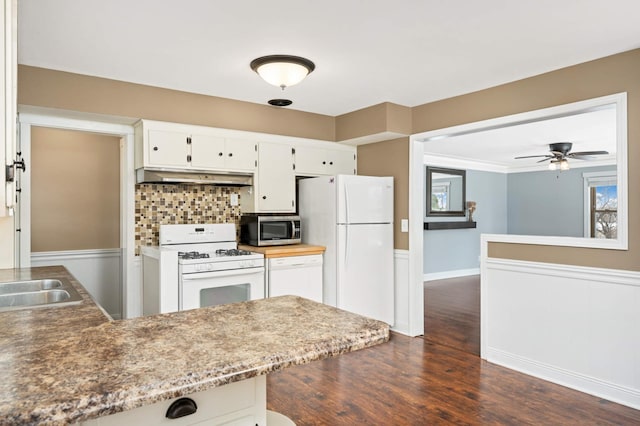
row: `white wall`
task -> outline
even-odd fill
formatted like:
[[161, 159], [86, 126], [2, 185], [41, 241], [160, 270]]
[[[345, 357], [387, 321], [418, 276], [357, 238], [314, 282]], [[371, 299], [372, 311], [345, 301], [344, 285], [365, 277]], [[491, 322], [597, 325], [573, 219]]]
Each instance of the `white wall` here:
[[640, 273], [635, 272], [487, 258], [483, 256], [481, 294], [482, 301], [481, 316], [481, 356], [489, 361], [572, 388], [640, 409], [640, 311]]

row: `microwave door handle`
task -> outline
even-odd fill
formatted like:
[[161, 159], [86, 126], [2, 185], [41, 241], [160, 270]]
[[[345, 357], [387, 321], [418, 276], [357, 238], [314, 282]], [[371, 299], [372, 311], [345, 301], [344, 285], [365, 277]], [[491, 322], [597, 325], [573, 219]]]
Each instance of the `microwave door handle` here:
[[295, 221], [293, 220], [291, 220], [291, 229], [290, 236], [291, 239], [295, 238]]

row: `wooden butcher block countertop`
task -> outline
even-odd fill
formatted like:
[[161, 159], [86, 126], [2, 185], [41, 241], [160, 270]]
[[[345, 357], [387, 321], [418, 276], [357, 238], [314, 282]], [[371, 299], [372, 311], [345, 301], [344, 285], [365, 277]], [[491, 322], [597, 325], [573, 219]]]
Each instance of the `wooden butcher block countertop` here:
[[295, 244], [291, 245], [271, 246], [262, 246], [262, 247], [246, 245], [240, 245], [238, 248], [264, 254], [265, 258], [271, 258], [308, 255], [323, 254], [326, 248], [323, 246], [304, 244]]

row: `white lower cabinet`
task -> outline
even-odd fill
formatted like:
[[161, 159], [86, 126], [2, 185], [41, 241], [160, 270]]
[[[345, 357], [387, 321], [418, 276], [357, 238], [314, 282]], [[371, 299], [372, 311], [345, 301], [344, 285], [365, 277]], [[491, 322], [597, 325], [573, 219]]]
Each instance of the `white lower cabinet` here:
[[[156, 425], [177, 426], [199, 425], [250, 426], [267, 426], [266, 393], [266, 374], [196, 393], [180, 398], [164, 401], [123, 412], [87, 421], [80, 424], [88, 426]], [[172, 404], [184, 398], [190, 398], [197, 407], [195, 413], [173, 419], [167, 418], [167, 413]]]
[[268, 297], [272, 297], [284, 295], [293, 295], [303, 297], [321, 303], [323, 302], [323, 255], [319, 254], [315, 255], [291, 256], [284, 257], [270, 258], [266, 260], [267, 266], [266, 277], [267, 293]]

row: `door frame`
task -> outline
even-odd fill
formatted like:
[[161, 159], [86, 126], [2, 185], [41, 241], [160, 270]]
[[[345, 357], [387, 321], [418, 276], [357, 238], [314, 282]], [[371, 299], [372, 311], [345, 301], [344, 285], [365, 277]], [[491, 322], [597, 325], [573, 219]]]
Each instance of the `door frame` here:
[[129, 318], [141, 315], [141, 288], [135, 269], [135, 180], [134, 157], [134, 136], [133, 119], [60, 111], [42, 111], [38, 108], [25, 108], [18, 109], [19, 148], [27, 166], [26, 172], [21, 174], [20, 187], [20, 204], [17, 214], [16, 228], [20, 228], [17, 238], [17, 247], [15, 259], [15, 268], [30, 267], [31, 245], [31, 212], [30, 201], [31, 177], [30, 173], [31, 155], [31, 126], [88, 132], [120, 137], [120, 157], [119, 161], [120, 175], [119, 191], [120, 195], [120, 275], [122, 290], [122, 318]]

